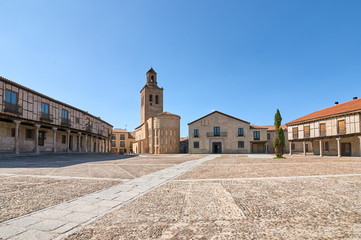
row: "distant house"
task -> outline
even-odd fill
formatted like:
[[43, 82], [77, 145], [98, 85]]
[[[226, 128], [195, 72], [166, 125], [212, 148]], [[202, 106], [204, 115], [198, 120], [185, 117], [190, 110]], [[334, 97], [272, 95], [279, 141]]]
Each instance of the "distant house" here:
[[129, 154], [133, 153], [133, 149], [132, 147], [133, 143], [135, 140], [134, 132], [129, 132], [125, 129], [114, 128], [113, 130], [112, 139], [112, 153], [119, 154]]
[[[226, 114], [218, 111], [215, 111], [198, 119], [188, 124], [189, 126], [189, 153], [228, 153], [232, 154], [235, 153], [239, 154], [258, 153], [273, 153], [273, 142], [275, 135], [274, 127], [270, 126], [255, 126], [246, 121]], [[287, 142], [287, 133], [285, 136]]]
[[287, 123], [289, 144], [291, 145], [295, 143], [303, 143], [304, 147], [307, 142], [312, 142], [313, 153], [322, 156], [326, 155], [331, 156], [361, 156], [361, 129], [360, 125], [361, 105], [361, 99], [354, 98], [353, 100], [339, 104], [336, 102], [334, 106], [320, 110], [299, 118]]

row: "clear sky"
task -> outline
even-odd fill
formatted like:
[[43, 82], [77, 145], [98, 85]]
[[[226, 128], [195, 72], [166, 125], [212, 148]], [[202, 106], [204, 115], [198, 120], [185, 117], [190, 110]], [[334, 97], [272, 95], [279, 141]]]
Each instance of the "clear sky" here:
[[158, 72], [158, 85], [164, 88], [164, 110], [181, 116], [181, 136], [188, 136], [188, 123], [213, 111], [217, 110], [258, 125], [273, 125], [273, 116], [278, 107], [282, 113], [284, 123], [312, 112], [333, 105], [335, 101], [344, 102], [361, 95], [361, 0], [355, 0], [262, 0], [217, 0], [53, 0], [0, 0], [0, 75], [35, 90], [100, 117], [116, 127], [132, 130], [140, 124], [140, 92], [146, 81], [145, 75], [151, 66]]

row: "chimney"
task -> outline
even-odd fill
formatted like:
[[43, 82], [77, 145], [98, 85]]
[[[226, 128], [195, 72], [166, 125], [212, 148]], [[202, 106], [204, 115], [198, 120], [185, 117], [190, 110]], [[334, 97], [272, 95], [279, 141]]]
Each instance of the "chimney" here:
[[358, 97], [353, 97], [353, 101], [354, 100], [358, 99]]
[[340, 102], [335, 102], [335, 105], [338, 105], [339, 103]]

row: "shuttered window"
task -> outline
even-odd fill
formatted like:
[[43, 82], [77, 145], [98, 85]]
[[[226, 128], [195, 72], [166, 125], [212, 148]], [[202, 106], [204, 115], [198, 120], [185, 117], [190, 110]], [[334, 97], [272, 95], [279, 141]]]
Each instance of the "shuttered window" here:
[[304, 126], [304, 138], [306, 138], [310, 137], [310, 126]]
[[295, 127], [292, 129], [293, 133], [293, 139], [297, 139], [298, 137], [298, 127]]
[[320, 126], [320, 136], [325, 136], [326, 134], [326, 124], [324, 123], [320, 123], [319, 128]]
[[345, 120], [342, 120], [338, 121], [338, 134], [346, 134], [346, 129]]

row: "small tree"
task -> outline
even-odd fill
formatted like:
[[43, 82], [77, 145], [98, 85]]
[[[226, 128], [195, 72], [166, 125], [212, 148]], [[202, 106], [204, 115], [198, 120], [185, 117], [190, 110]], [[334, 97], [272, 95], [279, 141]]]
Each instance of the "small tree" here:
[[284, 153], [285, 141], [283, 129], [282, 130], [281, 124], [282, 118], [279, 110], [278, 108], [274, 117], [274, 121], [276, 136], [274, 143], [273, 142], [274, 146], [276, 157], [281, 158], [282, 158]]

